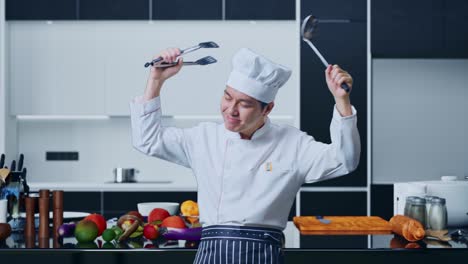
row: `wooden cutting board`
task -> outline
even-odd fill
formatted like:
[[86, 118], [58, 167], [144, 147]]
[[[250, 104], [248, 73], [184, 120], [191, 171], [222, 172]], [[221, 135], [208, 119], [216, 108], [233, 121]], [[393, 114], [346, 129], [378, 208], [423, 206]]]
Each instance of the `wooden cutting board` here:
[[292, 219], [302, 235], [328, 235], [332, 234], [338, 235], [343, 234], [343, 235], [366, 234], [391, 234], [392, 228], [389, 222], [377, 216], [324, 216], [325, 221], [330, 220], [328, 224], [322, 222], [314, 216], [297, 216]]

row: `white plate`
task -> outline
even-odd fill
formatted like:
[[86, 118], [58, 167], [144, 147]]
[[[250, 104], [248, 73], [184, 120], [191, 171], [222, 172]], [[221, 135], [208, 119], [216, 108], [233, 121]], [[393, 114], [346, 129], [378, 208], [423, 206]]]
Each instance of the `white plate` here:
[[[63, 212], [63, 218], [66, 219], [81, 219], [89, 215], [90, 215], [90, 213], [84, 212], [74, 212], [67, 211]], [[53, 212], [49, 212], [49, 218], [52, 219], [53, 219]], [[20, 213], [20, 217], [25, 218], [26, 216], [26, 214], [24, 213]], [[36, 213], [34, 218], [38, 218], [40, 214]]]

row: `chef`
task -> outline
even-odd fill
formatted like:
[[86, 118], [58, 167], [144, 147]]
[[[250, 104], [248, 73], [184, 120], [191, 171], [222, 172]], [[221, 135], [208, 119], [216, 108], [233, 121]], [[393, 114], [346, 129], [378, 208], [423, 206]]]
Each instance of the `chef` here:
[[224, 123], [205, 122], [191, 128], [164, 127], [161, 122], [162, 113], [160, 92], [165, 81], [179, 72], [183, 64], [179, 49], [169, 48], [158, 54], [167, 62], [179, 60], [176, 66], [168, 68], [151, 68], [144, 95], [136, 98], [130, 103], [133, 146], [142, 153], [191, 168], [198, 184], [198, 200], [201, 223], [203, 227], [202, 238], [194, 263], [283, 263], [283, 233], [293, 201], [302, 184], [320, 181], [347, 174], [358, 166], [360, 154], [360, 139], [356, 125], [357, 121], [356, 111], [351, 104], [349, 95], [339, 86], [345, 82], [352, 88], [352, 77], [337, 65], [328, 66], [325, 72], [326, 82], [336, 104], [330, 111], [332, 116], [330, 129], [332, 144], [326, 144], [315, 141], [313, 137], [291, 126], [272, 123], [268, 117], [275, 105], [274, 100], [278, 91], [290, 77], [291, 70], [247, 48], [240, 49], [232, 58], [232, 69], [221, 97], [220, 108]]

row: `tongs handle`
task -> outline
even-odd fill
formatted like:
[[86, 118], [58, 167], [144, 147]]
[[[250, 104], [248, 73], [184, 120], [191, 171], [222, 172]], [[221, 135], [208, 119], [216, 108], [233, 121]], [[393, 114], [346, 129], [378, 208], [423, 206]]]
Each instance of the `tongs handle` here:
[[[170, 67], [174, 66], [178, 64], [178, 60], [177, 62], [167, 63], [163, 63], [155, 65], [154, 66], [154, 67], [161, 68]], [[187, 66], [188, 65], [199, 65], [195, 62], [191, 61], [187, 62], [183, 62], [183, 65]]]
[[[201, 48], [199, 45], [195, 45], [197, 46], [190, 47], [183, 50], [182, 49], [180, 55], [186, 54], [192, 52]], [[163, 58], [162, 57], [158, 57], [150, 62], [145, 63], [144, 67], [146, 68], [150, 66], [155, 66], [153, 65], [163, 60]]]

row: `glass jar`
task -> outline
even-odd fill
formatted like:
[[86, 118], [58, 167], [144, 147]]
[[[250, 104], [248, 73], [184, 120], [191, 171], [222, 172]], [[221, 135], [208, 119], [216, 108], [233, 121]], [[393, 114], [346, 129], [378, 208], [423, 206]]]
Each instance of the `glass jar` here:
[[426, 229], [430, 229], [429, 216], [430, 208], [432, 204], [432, 199], [435, 198], [440, 198], [436, 196], [431, 196], [427, 195], [425, 196], [426, 202]]
[[413, 199], [418, 197], [416, 196], [408, 196], [407, 198], [406, 196], [404, 211], [404, 216], [412, 217], [410, 215], [410, 210], [413, 204]]
[[447, 227], [447, 215], [446, 200], [443, 198], [434, 198], [433, 197], [432, 202], [430, 209], [428, 222], [432, 230], [445, 230]]
[[426, 201], [425, 199], [420, 197], [415, 197], [417, 198], [413, 198], [411, 207], [409, 210], [409, 217], [410, 217], [420, 222], [425, 228], [426, 224]]

